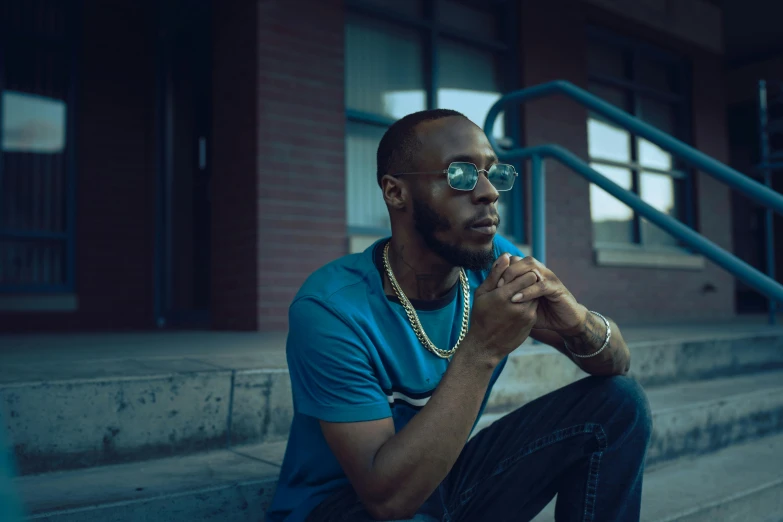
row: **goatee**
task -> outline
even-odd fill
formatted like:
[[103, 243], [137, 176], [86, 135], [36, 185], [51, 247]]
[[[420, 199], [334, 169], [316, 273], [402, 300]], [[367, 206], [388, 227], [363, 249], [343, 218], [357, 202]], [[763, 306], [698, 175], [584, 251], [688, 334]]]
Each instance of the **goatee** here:
[[438, 239], [435, 234], [439, 231], [446, 232], [453, 228], [449, 220], [434, 211], [424, 203], [415, 198], [413, 200], [414, 222], [415, 228], [423, 239], [428, 248], [452, 265], [462, 267], [468, 270], [479, 271], [488, 269], [494, 259], [493, 248], [478, 250], [473, 250], [444, 242]]

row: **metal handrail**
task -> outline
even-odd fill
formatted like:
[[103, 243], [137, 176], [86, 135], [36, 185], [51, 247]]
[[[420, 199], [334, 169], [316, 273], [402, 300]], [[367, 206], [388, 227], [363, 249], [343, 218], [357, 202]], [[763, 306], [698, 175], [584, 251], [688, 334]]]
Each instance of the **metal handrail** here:
[[556, 159], [638, 212], [642, 216], [683, 242], [764, 295], [783, 303], [783, 285], [774, 280], [675, 219], [654, 208], [635, 194], [621, 187], [591, 167], [583, 160], [563, 147], [550, 144], [503, 151], [492, 134], [496, 118], [507, 105], [524, 103], [533, 99], [562, 93], [582, 105], [677, 156], [702, 171], [724, 182], [758, 202], [783, 214], [783, 196], [705, 154], [606, 102], [592, 94], [566, 81], [554, 81], [503, 95], [490, 109], [484, 127], [485, 133], [500, 159], [507, 161], [532, 159], [533, 235], [532, 239], [533, 257], [546, 264], [545, 241], [544, 158], [550, 157]]

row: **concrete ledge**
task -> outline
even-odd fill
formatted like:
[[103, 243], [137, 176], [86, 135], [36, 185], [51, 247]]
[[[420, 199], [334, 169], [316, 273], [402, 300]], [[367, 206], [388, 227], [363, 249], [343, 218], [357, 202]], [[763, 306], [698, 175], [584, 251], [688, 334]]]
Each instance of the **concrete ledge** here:
[[78, 310], [78, 296], [74, 294], [56, 294], [54, 295], [8, 295], [0, 296], [0, 311], [7, 312], [73, 312]]
[[[783, 431], [783, 371], [773, 372], [699, 382], [670, 385], [664, 388], [650, 389], [647, 394], [653, 411], [654, 431], [647, 462], [653, 464], [685, 455], [713, 451], [743, 440], [759, 436]], [[488, 426], [503, 416], [506, 412], [493, 412], [482, 417], [477, 425], [476, 432]]]
[[234, 383], [233, 411], [231, 417], [231, 436], [232, 444], [281, 441], [287, 439], [293, 416], [293, 409], [290, 378], [287, 370], [270, 371], [269, 370], [237, 372]]
[[82, 467], [197, 451], [217, 447], [225, 443], [231, 386], [231, 371], [210, 372], [139, 378], [45, 383], [37, 383], [27, 386], [16, 385], [0, 388], [0, 402], [7, 411], [6, 421], [21, 473], [26, 474], [51, 470]]
[[648, 454], [648, 463], [654, 463], [679, 457], [713, 451], [750, 438], [783, 431], [783, 372], [777, 371], [746, 376], [720, 379], [695, 383], [688, 383], [652, 390], [648, 394], [654, 413], [654, 432]]
[[[240, 368], [260, 364], [259, 359], [236, 355], [202, 356], [200, 360], [103, 360], [68, 363], [68, 371], [75, 375], [108, 374], [104, 377], [0, 383], [0, 407], [23, 474], [111, 464], [190, 453], [224, 447], [230, 438], [232, 445], [286, 440], [293, 414], [289, 376], [284, 364], [283, 347], [261, 353], [271, 368], [233, 370], [214, 368], [220, 363]], [[783, 330], [766, 333], [731, 333], [690, 335], [678, 340], [631, 342], [633, 376], [646, 386], [679, 383], [783, 367]], [[506, 412], [585, 376], [572, 362], [551, 347], [526, 343], [513, 353], [489, 400], [487, 413]], [[56, 376], [56, 368], [45, 368], [43, 376]], [[14, 365], [22, 372], [26, 366], [18, 360]], [[121, 376], [122, 371], [141, 375]]]
[[[631, 353], [631, 375], [645, 386], [655, 386], [742, 374], [783, 368], [783, 331], [772, 333], [739, 332], [735, 333], [695, 334], [653, 341], [629, 342]], [[494, 388], [488, 404], [488, 411], [507, 411], [586, 376], [574, 363], [549, 346], [526, 344], [512, 353], [504, 370]]]
[[705, 257], [686, 253], [666, 252], [629, 249], [595, 249], [595, 263], [600, 266], [657, 268], [691, 270], [703, 270], [705, 266]]

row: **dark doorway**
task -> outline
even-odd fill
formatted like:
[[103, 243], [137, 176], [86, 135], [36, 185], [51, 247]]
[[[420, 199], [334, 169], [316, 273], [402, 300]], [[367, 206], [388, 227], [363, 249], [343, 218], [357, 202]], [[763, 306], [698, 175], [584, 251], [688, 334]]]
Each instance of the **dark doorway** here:
[[158, 142], [157, 251], [156, 318], [158, 327], [209, 328], [210, 280], [210, 162], [209, 158], [211, 98], [211, 53], [209, 0], [165, 0], [159, 4], [160, 27], [158, 45]]

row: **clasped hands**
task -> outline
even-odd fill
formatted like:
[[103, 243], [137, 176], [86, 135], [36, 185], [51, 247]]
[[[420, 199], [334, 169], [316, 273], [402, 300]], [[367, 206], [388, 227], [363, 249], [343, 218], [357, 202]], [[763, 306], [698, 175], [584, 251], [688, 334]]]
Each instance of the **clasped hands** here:
[[588, 311], [585, 306], [580, 305], [554, 273], [536, 259], [530, 256], [526, 257], [512, 256], [506, 252], [498, 258], [492, 269], [504, 270], [497, 284], [498, 288], [518, 278], [523, 278], [522, 290], [512, 296], [511, 301], [515, 303], [524, 303], [537, 299], [537, 319], [533, 328], [552, 330], [564, 335], [571, 335], [578, 334], [586, 320]]

